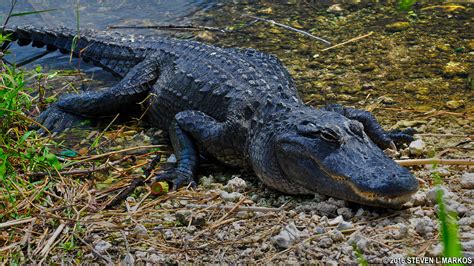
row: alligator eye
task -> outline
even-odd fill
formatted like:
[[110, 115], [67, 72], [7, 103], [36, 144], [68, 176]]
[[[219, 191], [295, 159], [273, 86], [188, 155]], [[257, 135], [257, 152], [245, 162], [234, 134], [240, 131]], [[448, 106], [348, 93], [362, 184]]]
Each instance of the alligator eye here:
[[328, 142], [335, 143], [340, 143], [340, 138], [339, 136], [334, 130], [330, 129], [326, 129], [320, 133], [321, 138], [326, 141]]
[[349, 125], [349, 129], [354, 133], [359, 136], [363, 138], [364, 136], [364, 128], [363, 124], [357, 121], [351, 121]]

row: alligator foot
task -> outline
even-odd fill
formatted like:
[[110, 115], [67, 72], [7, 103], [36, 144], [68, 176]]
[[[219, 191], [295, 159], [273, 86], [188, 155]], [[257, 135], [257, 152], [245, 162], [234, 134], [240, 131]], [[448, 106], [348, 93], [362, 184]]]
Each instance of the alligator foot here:
[[33, 126], [32, 129], [40, 129], [37, 131], [41, 134], [45, 134], [45, 128], [53, 132], [60, 132], [77, 124], [81, 122], [82, 118], [78, 116], [68, 113], [62, 110], [55, 105], [53, 105], [39, 115], [36, 119], [36, 121], [44, 126], [44, 129], [37, 126]]
[[186, 186], [190, 186], [194, 188], [197, 186], [197, 185], [192, 176], [188, 173], [187, 173], [180, 171], [176, 168], [172, 168], [172, 169], [167, 170], [164, 172], [159, 174], [154, 178], [154, 182], [158, 182], [165, 181], [171, 184], [172, 190], [176, 190], [181, 187]]

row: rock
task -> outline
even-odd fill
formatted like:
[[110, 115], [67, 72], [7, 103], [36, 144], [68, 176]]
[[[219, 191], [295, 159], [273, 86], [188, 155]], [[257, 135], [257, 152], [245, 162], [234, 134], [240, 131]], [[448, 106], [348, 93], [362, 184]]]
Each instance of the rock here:
[[318, 245], [322, 248], [328, 248], [332, 246], [334, 241], [330, 238], [328, 237], [324, 237], [319, 240]]
[[342, 232], [336, 229], [336, 230], [331, 231], [330, 236], [333, 241], [337, 242], [342, 241], [344, 240], [344, 236]]
[[160, 265], [164, 264], [165, 261], [166, 263], [166, 256], [164, 254], [158, 253], [152, 253], [149, 257], [149, 262], [153, 264], [151, 265]]
[[454, 200], [458, 199], [458, 196], [455, 194], [449, 191], [445, 186], [439, 185], [432, 188], [427, 192], [426, 196], [429, 201], [434, 204], [438, 203], [437, 202], [437, 193], [438, 189], [441, 189], [443, 192], [443, 198], [446, 200]]
[[330, 221], [328, 221], [328, 225], [332, 226], [340, 224], [342, 222], [344, 222], [344, 220], [342, 216], [340, 215], [338, 216], [332, 220]]
[[460, 182], [461, 187], [465, 189], [474, 189], [474, 173], [465, 173], [459, 178], [461, 179]]
[[411, 201], [413, 204], [413, 206], [422, 206], [426, 204], [427, 202], [426, 192], [419, 190], [416, 193], [411, 196]]
[[392, 23], [385, 26], [385, 29], [390, 32], [397, 32], [405, 30], [409, 28], [410, 27], [410, 23], [408, 22], [394, 22], [396, 23]]
[[171, 229], [167, 229], [163, 231], [163, 235], [165, 239], [166, 240], [170, 240], [174, 238], [174, 234], [172, 230]]
[[341, 208], [337, 209], [337, 214], [342, 216], [345, 220], [347, 220], [351, 219], [354, 215], [351, 209], [346, 207]]
[[341, 224], [340, 222], [336, 228], [341, 231], [352, 229], [354, 227], [352, 223], [347, 221], [342, 221]]
[[229, 180], [224, 188], [227, 192], [244, 192], [247, 187], [246, 181], [242, 179], [237, 176], [235, 176], [230, 180]]
[[437, 245], [432, 248], [432, 249], [428, 251], [428, 255], [431, 256], [440, 256], [442, 254], [443, 248], [443, 247], [441, 243], [438, 243]]
[[134, 227], [133, 232], [134, 236], [138, 239], [145, 239], [149, 237], [147, 229], [142, 224], [138, 224]]
[[99, 240], [95, 245], [94, 248], [98, 253], [103, 254], [113, 245], [108, 242], [103, 240]]
[[331, 5], [326, 11], [330, 13], [342, 13], [344, 10], [341, 5], [342, 4], [333, 4], [335, 5]]
[[469, 251], [473, 252], [474, 250], [474, 240], [470, 240], [466, 242], [461, 242], [461, 244], [463, 248], [464, 251]]
[[442, 71], [444, 75], [449, 77], [456, 76], [467, 76], [469, 73], [470, 66], [466, 63], [460, 62], [456, 62], [450, 61], [443, 67]]
[[191, 225], [198, 226], [203, 226], [206, 222], [206, 214], [202, 212], [200, 212], [194, 213], [189, 210], [180, 210], [175, 213], [176, 218], [182, 225], [187, 226], [191, 223]]
[[446, 107], [451, 110], [454, 110], [464, 106], [465, 105], [465, 101], [463, 100], [451, 100], [446, 102]]
[[128, 253], [127, 253], [124, 258], [121, 262], [121, 265], [124, 266], [131, 265], [135, 265], [135, 260], [132, 254]]
[[244, 197], [241, 193], [235, 192], [233, 192], [229, 193], [225, 191], [221, 191], [220, 196], [224, 201], [231, 202], [235, 202], [239, 201], [242, 197]]
[[422, 154], [424, 150], [425, 146], [425, 144], [423, 140], [419, 139], [414, 141], [409, 144], [409, 150], [412, 155], [417, 155], [417, 156]]
[[428, 217], [425, 216], [421, 218], [415, 218], [411, 220], [411, 221], [414, 226], [415, 231], [421, 236], [425, 236], [429, 233], [433, 232], [434, 228], [434, 225], [432, 220]]
[[276, 246], [276, 247], [285, 249], [286, 248], [290, 247], [293, 243], [298, 242], [302, 239], [300, 238], [308, 237], [308, 233], [305, 231], [301, 231], [297, 229], [295, 224], [291, 221], [287, 226], [285, 226], [281, 232], [277, 235], [271, 238], [272, 243]]
[[177, 161], [175, 154], [171, 154], [167, 159], [167, 163], [176, 163]]
[[356, 247], [357, 245], [358, 249], [364, 252], [367, 252], [368, 251], [369, 241], [367, 239], [363, 238], [362, 238], [356, 242]]
[[405, 239], [408, 234], [408, 227], [404, 224], [400, 223], [399, 225], [398, 223], [398, 229], [394, 235], [393, 234], [394, 239], [400, 240], [401, 239]]

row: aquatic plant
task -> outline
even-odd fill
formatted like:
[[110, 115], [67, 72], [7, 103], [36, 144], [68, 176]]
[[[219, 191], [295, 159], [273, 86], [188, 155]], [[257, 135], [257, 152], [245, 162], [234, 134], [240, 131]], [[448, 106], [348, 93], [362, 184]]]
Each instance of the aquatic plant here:
[[398, 6], [399, 10], [404, 11], [409, 11], [413, 5], [418, 1], [415, 0], [401, 0], [398, 2]]

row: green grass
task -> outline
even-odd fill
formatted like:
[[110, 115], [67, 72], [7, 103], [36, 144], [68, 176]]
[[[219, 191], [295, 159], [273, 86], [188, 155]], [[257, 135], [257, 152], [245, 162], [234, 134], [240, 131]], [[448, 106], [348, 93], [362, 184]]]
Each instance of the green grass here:
[[[439, 207], [438, 212], [438, 216], [440, 227], [440, 234], [441, 240], [443, 247], [443, 256], [452, 258], [456, 257], [458, 258], [462, 257], [462, 248], [460, 243], [458, 230], [457, 223], [458, 218], [456, 213], [451, 211], [447, 211], [446, 205], [443, 198], [443, 190], [438, 189], [436, 193], [436, 199]], [[435, 173], [431, 174], [435, 181], [436, 186], [442, 183], [439, 173]], [[462, 265], [460, 264], [454, 264], [457, 265]]]
[[[26, 72], [0, 62], [0, 176], [0, 209], [8, 211], [0, 212], [0, 222], [10, 218], [18, 218], [28, 214], [27, 212], [21, 212], [15, 208], [15, 203], [24, 198], [24, 192], [34, 190], [37, 183], [23, 174], [28, 173], [41, 171], [44, 172], [53, 172], [62, 169], [62, 165], [59, 161], [55, 154], [51, 153], [51, 148], [57, 145], [50, 139], [38, 136], [37, 132], [28, 128], [35, 122], [30, 117], [30, 112], [32, 108], [37, 102], [30, 94], [34, 92], [34, 89], [27, 84], [39, 82], [44, 75], [37, 71]], [[5, 36], [0, 36], [0, 40], [6, 40]], [[36, 198], [39, 200], [40, 192]]]

